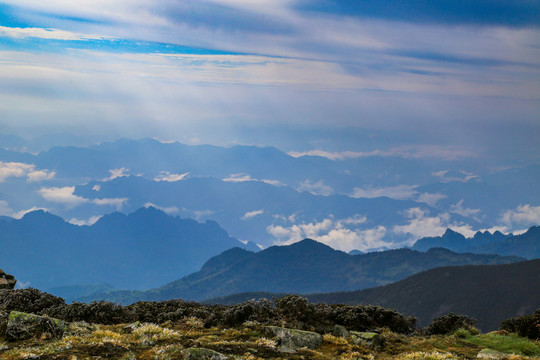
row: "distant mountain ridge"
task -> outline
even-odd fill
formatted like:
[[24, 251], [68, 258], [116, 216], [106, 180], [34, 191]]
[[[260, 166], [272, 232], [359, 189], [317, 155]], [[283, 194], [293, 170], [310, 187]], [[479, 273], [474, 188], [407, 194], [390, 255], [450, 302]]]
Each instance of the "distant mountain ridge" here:
[[445, 249], [432, 249], [425, 253], [404, 249], [385, 251], [352, 256], [309, 239], [287, 246], [274, 246], [257, 253], [235, 248], [226, 251], [208, 260], [199, 271], [158, 288], [146, 291], [121, 291], [95, 295], [91, 297], [78, 299], [84, 301], [96, 299], [105, 299], [126, 304], [142, 300], [162, 300], [174, 298], [182, 298], [190, 300], [200, 300], [248, 291], [259, 291], [289, 293], [306, 293], [354, 290], [372, 287], [396, 281], [427, 269], [443, 266], [453, 265], [510, 263], [525, 260], [518, 257], [505, 257], [493, 255], [458, 254]]
[[533, 226], [525, 233], [518, 235], [509, 234], [505, 235], [498, 231], [496, 231], [492, 234], [487, 231], [483, 232], [477, 232], [473, 238], [466, 238], [461, 234], [449, 229], [440, 237], [428, 237], [417, 240], [412, 247], [413, 250], [426, 251], [435, 247], [442, 247], [457, 252], [467, 252], [481, 254], [489, 254], [512, 255], [523, 257], [529, 259], [540, 258], [540, 226]]
[[[210, 221], [204, 223], [170, 216], [159, 210], [150, 207], [140, 209], [128, 215], [114, 213], [104, 216], [91, 226], [78, 226], [65, 222], [62, 218], [40, 210], [28, 213], [20, 220], [0, 221], [0, 264], [7, 270], [17, 275], [20, 282], [45, 289], [70, 285], [78, 285], [108, 283], [117, 288], [136, 288], [141, 289], [153, 287], [166, 283], [197, 270], [205, 261], [227, 249], [246, 246], [228, 235], [217, 223]], [[258, 249], [251, 242], [250, 249]]]
[[[427, 270], [400, 281], [383, 286], [357, 291], [313, 294], [303, 295], [313, 302], [322, 302], [330, 304], [369, 304], [392, 308], [405, 315], [418, 317], [420, 326], [426, 326], [436, 317], [451, 312], [468, 315], [476, 319], [481, 330], [490, 331], [498, 329], [502, 320], [531, 313], [540, 307], [540, 259], [516, 263], [496, 265], [472, 265], [443, 267]], [[279, 297], [283, 293], [247, 292], [209, 300], [204, 303], [233, 304], [253, 299]]]

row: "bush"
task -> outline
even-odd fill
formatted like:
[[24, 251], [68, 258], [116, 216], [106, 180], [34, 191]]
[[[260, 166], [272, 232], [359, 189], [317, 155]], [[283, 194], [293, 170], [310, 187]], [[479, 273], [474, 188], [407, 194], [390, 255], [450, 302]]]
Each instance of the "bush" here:
[[18, 311], [27, 313], [31, 313], [39, 315], [47, 315], [52, 316], [61, 311], [67, 306], [62, 298], [49, 294], [33, 288], [26, 288], [28, 289], [8, 290], [0, 290], [0, 309], [1, 309], [8, 313], [12, 311]]
[[515, 333], [522, 337], [526, 337], [535, 340], [540, 338], [540, 309], [537, 309], [534, 314], [525, 316], [511, 318], [503, 321], [501, 324], [500, 329], [509, 332]]
[[465, 315], [457, 315], [453, 313], [449, 313], [445, 315], [435, 318], [424, 330], [425, 333], [429, 335], [444, 334], [454, 333], [459, 329], [471, 330], [474, 331], [476, 324], [476, 320], [469, 317]]
[[394, 332], [406, 334], [410, 334], [416, 331], [416, 323], [417, 319], [413, 317], [406, 317], [395, 311], [390, 309], [386, 309], [378, 306], [364, 305], [359, 305], [355, 306], [339, 306], [334, 309], [335, 322], [344, 326], [349, 329], [359, 331], [377, 330], [386, 327]]

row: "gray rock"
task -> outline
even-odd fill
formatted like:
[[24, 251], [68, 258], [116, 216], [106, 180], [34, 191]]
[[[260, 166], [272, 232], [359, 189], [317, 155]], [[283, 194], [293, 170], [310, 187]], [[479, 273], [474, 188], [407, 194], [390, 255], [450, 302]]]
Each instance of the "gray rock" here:
[[350, 334], [344, 326], [340, 325], [334, 325], [333, 329], [332, 330], [332, 335], [336, 336], [337, 337], [347, 338], [351, 335]]
[[477, 354], [477, 359], [494, 360], [500, 360], [508, 358], [510, 355], [487, 348], [482, 350]]
[[277, 338], [280, 346], [295, 350], [304, 347], [311, 349], [314, 349], [321, 345], [322, 341], [322, 336], [318, 333], [293, 329], [282, 328], [275, 326], [266, 326], [261, 329], [264, 335]]
[[6, 274], [3, 270], [0, 269], [0, 289], [14, 289], [15, 286], [17, 281], [13, 276], [13, 275]]
[[350, 331], [352, 342], [356, 345], [361, 345], [366, 346], [372, 348], [382, 348], [384, 345], [384, 338], [378, 334], [373, 332], [362, 332]]
[[204, 348], [193, 348], [193, 347], [182, 351], [183, 359], [188, 360], [227, 360], [227, 356], [213, 350]]
[[69, 328], [69, 323], [53, 318], [14, 311], [12, 311], [9, 316], [5, 337], [7, 341], [19, 341], [32, 338], [40, 338], [44, 336], [48, 338], [60, 338]]

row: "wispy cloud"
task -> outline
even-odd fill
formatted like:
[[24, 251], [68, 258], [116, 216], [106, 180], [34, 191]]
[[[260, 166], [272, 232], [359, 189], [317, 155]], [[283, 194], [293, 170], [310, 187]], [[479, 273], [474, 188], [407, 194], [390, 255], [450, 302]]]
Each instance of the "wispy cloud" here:
[[260, 209], [262, 210], [258, 210], [247, 212], [241, 217], [241, 220], [248, 220], [264, 213], [264, 210]]
[[385, 150], [376, 150], [364, 152], [345, 151], [339, 152], [330, 152], [322, 150], [313, 150], [301, 152], [292, 151], [287, 154], [297, 158], [303, 156], [315, 156], [324, 157], [333, 160], [341, 160], [371, 157], [396, 157], [418, 159], [440, 158], [447, 160], [455, 160], [477, 156], [470, 151], [449, 146], [419, 145], [409, 145], [407, 146], [398, 147]]
[[308, 179], [300, 183], [295, 189], [300, 192], [305, 191], [309, 192], [315, 195], [319, 195], [326, 196], [330, 195], [334, 193], [334, 189], [330, 186], [324, 183], [324, 180], [315, 181]]
[[376, 187], [370, 186], [363, 188], [354, 188], [353, 192], [350, 196], [354, 198], [373, 198], [385, 196], [390, 198], [395, 199], [401, 200], [410, 199], [416, 196], [419, 193], [415, 190], [417, 186], [413, 185], [396, 185], [398, 186], [382, 187]]
[[162, 211], [169, 215], [179, 214], [179, 210], [178, 207], [174, 206], [166, 207], [159, 206], [151, 202], [148, 202], [144, 204], [144, 208], [153, 207]]
[[15, 211], [11, 209], [7, 201], [4, 200], [0, 200], [0, 215], [5, 216], [11, 217], [16, 219], [20, 219], [21, 218], [26, 214], [33, 211], [40, 210], [48, 211], [48, 209], [44, 208], [37, 207], [33, 207], [29, 209], [25, 209], [20, 211]]
[[0, 26], [0, 37], [4, 36], [16, 38], [33, 38], [53, 40], [97, 40], [112, 39], [101, 36], [81, 34], [63, 30], [47, 28], [27, 27], [23, 28], [15, 27], [10, 27]]
[[188, 172], [181, 174], [172, 174], [167, 171], [161, 171], [159, 175], [153, 179], [156, 181], [176, 182], [185, 179], [189, 174], [189, 172]]

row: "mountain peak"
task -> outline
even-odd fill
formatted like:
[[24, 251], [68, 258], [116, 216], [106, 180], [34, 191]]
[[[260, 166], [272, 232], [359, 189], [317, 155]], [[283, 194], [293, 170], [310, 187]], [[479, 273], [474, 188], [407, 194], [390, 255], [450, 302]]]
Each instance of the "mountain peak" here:
[[449, 228], [448, 228], [443, 235], [442, 238], [452, 238], [465, 239], [465, 236]]

